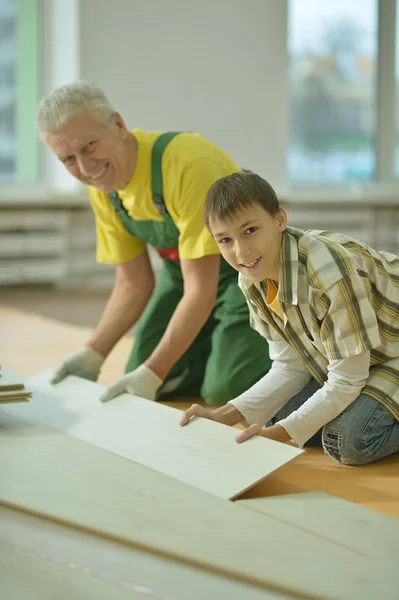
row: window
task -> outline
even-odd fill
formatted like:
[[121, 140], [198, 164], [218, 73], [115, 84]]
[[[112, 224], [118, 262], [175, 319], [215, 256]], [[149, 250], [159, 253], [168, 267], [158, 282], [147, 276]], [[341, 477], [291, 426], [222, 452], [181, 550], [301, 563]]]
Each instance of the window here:
[[16, 60], [16, 4], [15, 0], [1, 0], [0, 3], [0, 180], [7, 179], [11, 177], [15, 172], [16, 159], [15, 158], [15, 138], [16, 134], [15, 121], [15, 113], [16, 95], [15, 82]]
[[0, 0], [0, 182], [33, 181], [39, 177], [39, 155], [37, 135], [35, 129], [35, 114], [39, 93], [39, 12], [40, 4], [39, 0]]
[[395, 160], [395, 174], [398, 178], [399, 174], [399, 8], [397, 5], [396, 16], [396, 41], [395, 64], [395, 80], [396, 94], [395, 92], [396, 100], [395, 104], [396, 106], [395, 114], [396, 122], [396, 127]]
[[288, 153], [288, 174], [292, 184], [342, 183], [356, 181], [370, 181], [376, 178], [376, 138], [377, 116], [376, 105], [378, 30], [378, 0], [336, 0], [332, 2], [325, 0], [289, 0], [289, 22], [288, 35], [290, 70], [290, 143]]

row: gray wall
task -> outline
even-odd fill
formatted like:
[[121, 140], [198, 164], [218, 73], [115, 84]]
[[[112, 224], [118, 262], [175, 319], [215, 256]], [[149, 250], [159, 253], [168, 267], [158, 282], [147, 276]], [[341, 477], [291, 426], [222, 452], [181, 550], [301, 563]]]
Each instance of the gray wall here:
[[80, 77], [95, 81], [104, 89], [129, 126], [150, 130], [180, 130], [197, 131], [230, 152], [239, 164], [255, 170], [267, 178], [278, 188], [284, 183], [285, 175], [284, 149], [286, 144], [288, 107], [286, 55], [286, 2], [281, 0], [145, 0], [81, 0], [80, 5]]

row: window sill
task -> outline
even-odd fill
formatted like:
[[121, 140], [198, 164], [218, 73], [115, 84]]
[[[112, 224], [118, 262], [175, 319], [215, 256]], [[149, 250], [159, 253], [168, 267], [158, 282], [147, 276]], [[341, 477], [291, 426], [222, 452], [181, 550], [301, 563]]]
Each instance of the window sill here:
[[0, 208], [22, 208], [27, 207], [31, 208], [35, 207], [70, 208], [88, 207], [90, 204], [88, 196], [86, 191], [72, 194], [63, 194], [36, 184], [28, 185], [8, 185], [0, 185]]
[[355, 184], [348, 186], [327, 187], [295, 188], [287, 188], [279, 194], [279, 198], [283, 204], [304, 204], [341, 205], [345, 204], [345, 206], [358, 204], [374, 206], [399, 206], [399, 181], [397, 182], [365, 185]]

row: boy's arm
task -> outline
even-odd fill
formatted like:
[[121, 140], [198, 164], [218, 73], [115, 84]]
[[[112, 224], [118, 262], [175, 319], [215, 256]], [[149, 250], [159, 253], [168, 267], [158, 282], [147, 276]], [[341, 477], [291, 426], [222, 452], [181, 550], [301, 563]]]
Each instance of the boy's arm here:
[[260, 423], [265, 424], [294, 396], [304, 388], [312, 377], [296, 353], [284, 340], [282, 339], [276, 341], [268, 340], [270, 357], [273, 362], [269, 372], [249, 389], [228, 403], [235, 407], [243, 416], [249, 424]]
[[322, 427], [335, 418], [353, 402], [361, 393], [369, 374], [370, 362], [370, 352], [368, 351], [345, 359], [330, 361], [328, 368], [328, 377], [323, 387], [310, 397], [300, 408], [277, 423], [286, 430], [288, 435], [301, 447]]
[[234, 407], [229, 403], [214, 410], [208, 409], [197, 404], [193, 404], [189, 409], [184, 412], [180, 420], [180, 425], [184, 426], [189, 422], [191, 418], [196, 416], [199, 417], [204, 418], [232, 426], [244, 421], [243, 415]]
[[[339, 280], [324, 292], [325, 298], [323, 305], [328, 307], [326, 313], [318, 316], [322, 324], [320, 332], [320, 340], [324, 347], [326, 356], [329, 358], [328, 377], [323, 387], [312, 396], [298, 409], [277, 424], [281, 428], [301, 447], [321, 428], [335, 418], [359, 396], [368, 378], [370, 365], [370, 350], [378, 347], [381, 343], [376, 315], [367, 292], [367, 281], [356, 273]], [[258, 434], [269, 437], [271, 431], [263, 430], [256, 432], [254, 427], [252, 435]]]
[[[283, 339], [276, 341], [268, 340], [269, 345], [270, 357], [273, 361], [271, 370], [248, 390], [230, 402], [225, 406], [212, 411], [195, 404], [185, 412], [180, 422], [184, 426], [194, 415], [214, 420], [229, 425], [234, 425], [244, 420], [250, 423], [265, 423], [270, 420], [287, 401], [307, 384], [311, 377], [293, 349], [289, 347]], [[261, 360], [258, 356], [253, 360]]]
[[331, 361], [328, 368], [328, 378], [323, 387], [314, 394], [297, 410], [271, 427], [266, 428], [257, 424], [252, 425], [236, 438], [238, 442], [242, 442], [256, 435], [283, 442], [293, 439], [300, 448], [320, 429], [335, 418], [359, 396], [369, 374], [370, 352], [364, 352], [356, 356], [340, 360]]
[[381, 344], [377, 317], [368, 292], [367, 279], [356, 273], [344, 277], [325, 290], [323, 306], [328, 306], [327, 314], [320, 314], [319, 318], [322, 324], [320, 331], [320, 340], [324, 347], [325, 353], [329, 360], [327, 382], [296, 411], [279, 423], [300, 447], [322, 427], [336, 417], [359, 396], [369, 375], [370, 363], [370, 351]]

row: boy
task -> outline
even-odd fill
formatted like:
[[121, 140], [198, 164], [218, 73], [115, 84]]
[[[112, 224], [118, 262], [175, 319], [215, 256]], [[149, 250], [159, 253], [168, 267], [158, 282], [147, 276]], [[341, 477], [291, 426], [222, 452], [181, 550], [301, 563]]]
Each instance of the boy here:
[[[205, 222], [227, 262], [239, 272], [239, 284], [249, 306], [252, 326], [268, 340], [273, 363], [270, 371], [250, 389], [214, 412], [195, 405], [185, 412], [180, 422], [183, 426], [195, 415], [232, 425], [245, 420], [252, 425], [236, 438], [240, 442], [258, 434], [282, 442], [293, 440], [300, 448], [307, 443], [321, 445], [333, 459], [348, 465], [361, 465], [399, 452], [399, 258], [391, 254], [376, 251], [366, 245], [344, 235], [323, 231], [303, 231], [287, 226], [287, 216], [270, 185], [256, 174], [236, 173], [216, 181], [208, 192], [204, 214]], [[263, 360], [258, 354], [253, 360]]]

